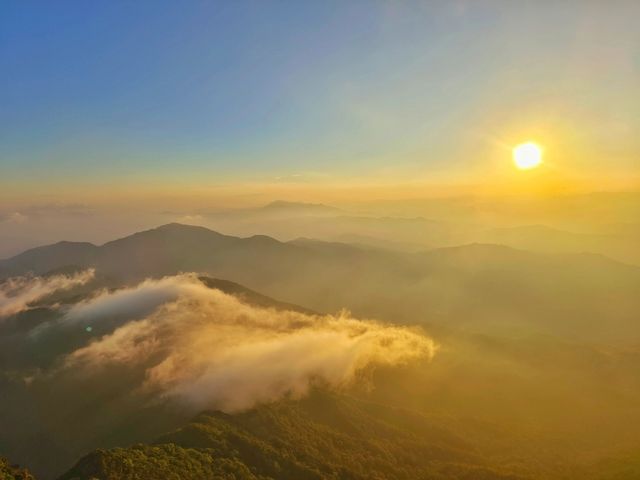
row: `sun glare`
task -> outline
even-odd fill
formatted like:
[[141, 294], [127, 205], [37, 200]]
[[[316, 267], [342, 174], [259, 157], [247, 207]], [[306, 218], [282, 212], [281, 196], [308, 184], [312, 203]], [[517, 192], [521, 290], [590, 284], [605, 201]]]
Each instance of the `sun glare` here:
[[516, 146], [513, 150], [513, 160], [517, 168], [523, 170], [529, 170], [538, 167], [542, 162], [542, 148], [534, 142], [527, 142]]

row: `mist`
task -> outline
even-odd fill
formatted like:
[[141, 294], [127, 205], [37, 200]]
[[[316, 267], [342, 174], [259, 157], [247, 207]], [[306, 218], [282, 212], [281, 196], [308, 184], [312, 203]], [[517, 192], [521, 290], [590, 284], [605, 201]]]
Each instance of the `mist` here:
[[39, 301], [56, 292], [70, 289], [77, 286], [85, 284], [94, 278], [94, 270], [92, 269], [70, 275], [55, 275], [46, 277], [32, 276], [26, 276], [14, 277], [7, 279], [0, 284], [0, 320], [5, 317], [19, 313], [28, 310], [33, 303]]
[[[335, 388], [350, 385], [367, 368], [378, 365], [398, 365], [417, 358], [433, 356], [436, 344], [418, 331], [350, 317], [348, 313], [315, 316], [250, 306], [225, 293], [207, 288], [192, 275], [182, 275], [154, 281], [146, 281], [134, 288], [104, 294], [72, 308], [65, 317], [69, 322], [84, 316], [97, 320], [107, 312], [132, 319], [114, 331], [69, 354], [64, 360], [63, 368], [92, 376], [116, 364], [144, 369], [144, 380], [137, 388], [187, 403], [195, 409], [218, 408], [230, 412], [249, 408], [258, 403], [275, 400], [286, 395], [303, 396], [315, 381]], [[155, 302], [157, 309], [147, 316], [138, 315]]]

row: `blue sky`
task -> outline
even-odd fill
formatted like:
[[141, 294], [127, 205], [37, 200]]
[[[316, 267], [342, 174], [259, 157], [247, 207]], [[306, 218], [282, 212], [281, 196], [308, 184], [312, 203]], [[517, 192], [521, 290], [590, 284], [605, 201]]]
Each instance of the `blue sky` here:
[[7, 1], [0, 3], [0, 183], [37, 181], [84, 182], [107, 178], [116, 181], [130, 176], [172, 179], [229, 179], [394, 176], [399, 178], [464, 172], [485, 175], [502, 144], [540, 137], [567, 167], [596, 171], [606, 168], [629, 173], [638, 168], [640, 113], [640, 31], [635, 23], [640, 16], [640, 4], [621, 0], [609, 3], [584, 1], [575, 2], [451, 1], [430, 2], [320, 1], [61, 2]]

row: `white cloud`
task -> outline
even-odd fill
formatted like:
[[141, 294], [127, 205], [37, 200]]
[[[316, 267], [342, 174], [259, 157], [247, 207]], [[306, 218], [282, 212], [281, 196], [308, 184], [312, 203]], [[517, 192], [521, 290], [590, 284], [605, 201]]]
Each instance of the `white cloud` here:
[[[225, 293], [207, 288], [192, 275], [182, 275], [154, 281], [146, 281], [134, 288], [103, 294], [72, 309], [67, 316], [68, 321], [84, 317], [96, 319], [105, 312], [116, 312], [134, 319], [122, 325], [113, 332], [66, 356], [63, 369], [94, 376], [115, 367], [139, 368], [145, 373], [138, 390], [165, 398], [177, 399], [196, 409], [211, 407], [232, 411], [249, 408], [259, 403], [272, 401], [287, 395], [303, 396], [315, 382], [337, 388], [349, 385], [366, 369], [379, 365], [395, 365], [419, 358], [432, 356], [436, 349], [434, 342], [416, 330], [352, 318], [349, 314], [329, 315], [314, 315], [250, 306]], [[140, 317], [140, 312], [148, 310], [153, 305], [158, 306], [153, 312]]]
[[0, 285], [0, 318], [16, 314], [22, 311], [29, 309], [31, 304], [57, 291], [69, 289], [76, 286], [84, 284], [91, 280], [94, 276], [94, 270], [88, 270], [71, 275], [56, 275], [47, 277], [25, 276], [9, 278]]

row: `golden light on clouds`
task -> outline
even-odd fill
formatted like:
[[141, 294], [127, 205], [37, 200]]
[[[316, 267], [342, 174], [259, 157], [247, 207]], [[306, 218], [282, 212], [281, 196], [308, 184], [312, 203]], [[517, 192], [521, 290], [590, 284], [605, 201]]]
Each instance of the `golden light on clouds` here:
[[537, 144], [533, 142], [527, 142], [517, 145], [513, 150], [513, 161], [517, 168], [523, 170], [529, 170], [538, 167], [542, 162], [542, 156], [543, 152], [541, 147]]

